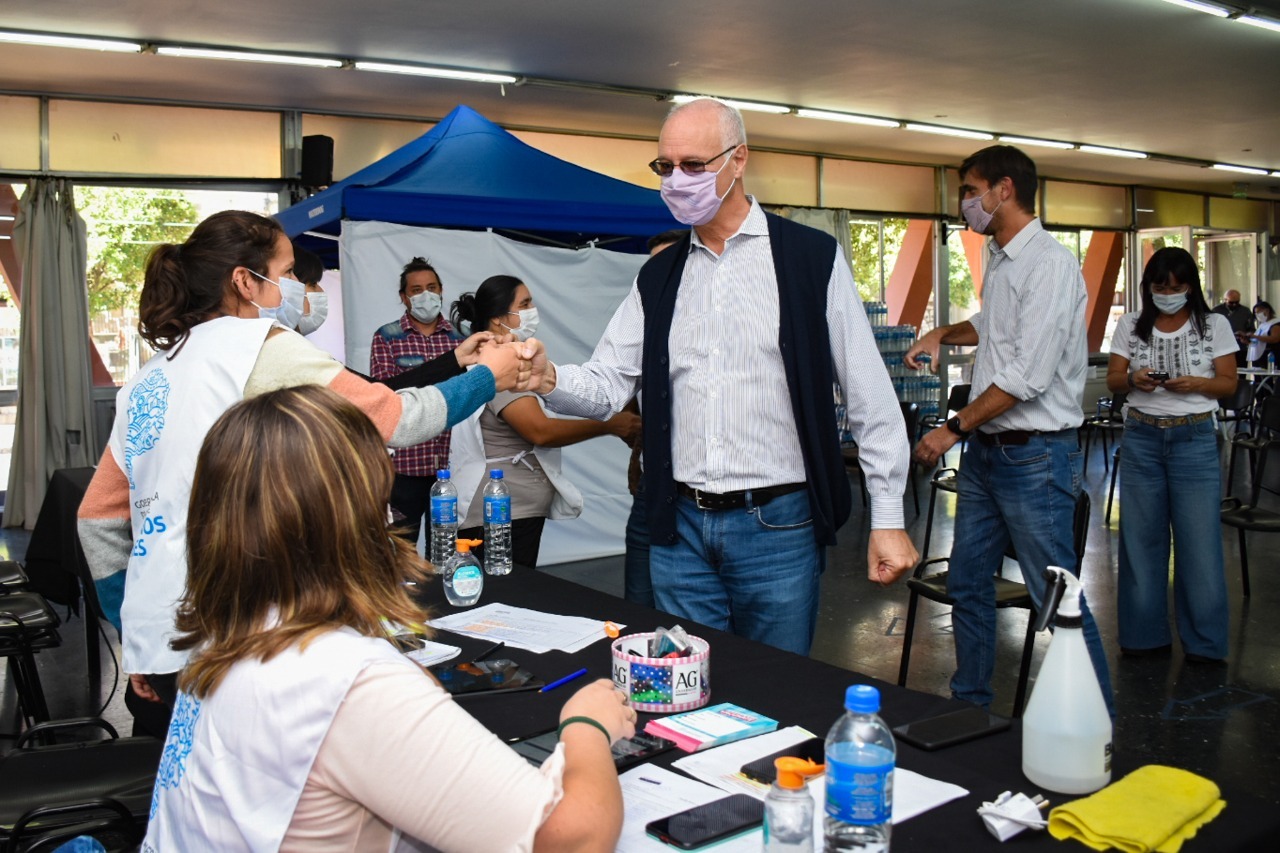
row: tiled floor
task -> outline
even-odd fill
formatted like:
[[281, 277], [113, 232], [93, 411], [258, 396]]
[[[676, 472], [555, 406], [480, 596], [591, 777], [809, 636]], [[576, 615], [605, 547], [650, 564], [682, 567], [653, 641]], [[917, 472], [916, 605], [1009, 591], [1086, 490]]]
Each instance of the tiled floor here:
[[[1104, 521], [1108, 482], [1099, 448], [1094, 450], [1085, 480], [1094, 505], [1084, 569], [1085, 586], [1111, 660], [1117, 710], [1116, 750], [1135, 749], [1217, 780], [1247, 787], [1280, 806], [1280, 643], [1280, 633], [1272, 630], [1280, 602], [1280, 581], [1276, 576], [1280, 537], [1251, 536], [1252, 597], [1242, 601], [1235, 533], [1223, 537], [1232, 609], [1232, 633], [1229, 663], [1219, 666], [1186, 664], [1176, 647], [1171, 657], [1138, 660], [1119, 657], [1115, 624], [1115, 547], [1120, 509], [1118, 502], [1109, 526]], [[904, 587], [878, 588], [865, 581], [865, 521], [855, 499], [855, 515], [830, 555], [813, 657], [892, 682], [897, 676], [907, 598]], [[45, 690], [55, 716], [78, 716], [106, 707], [104, 715], [124, 731], [131, 729], [131, 717], [113, 684], [114, 668], [107, 651], [118, 652], [118, 647], [103, 642], [104, 670], [102, 687], [90, 697], [85, 672], [82, 621], [72, 617], [63, 629], [63, 648], [39, 655]], [[948, 612], [924, 600], [918, 617], [909, 687], [945, 695], [954, 660]], [[1020, 611], [1001, 612], [995, 711], [1010, 712], [1027, 617]], [[616, 594], [622, 590], [622, 558], [612, 558], [550, 568], [550, 572]], [[941, 494], [930, 556], [945, 555], [952, 537], [953, 496]], [[7, 554], [20, 558], [25, 551], [26, 533], [0, 531], [0, 559]], [[0, 702], [0, 730], [14, 728], [12, 690], [7, 685]], [[908, 523], [915, 543], [923, 542], [925, 512], [916, 517], [908, 499]], [[1050, 637], [1038, 638], [1034, 675]], [[927, 511], [928, 484], [921, 481], [922, 510]]]

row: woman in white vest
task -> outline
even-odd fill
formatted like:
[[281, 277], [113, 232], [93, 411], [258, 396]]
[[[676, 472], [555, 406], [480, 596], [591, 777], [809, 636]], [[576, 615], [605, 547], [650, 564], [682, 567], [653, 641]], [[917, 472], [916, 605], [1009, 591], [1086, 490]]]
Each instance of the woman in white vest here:
[[613, 850], [622, 822], [622, 798], [609, 747], [617, 739], [634, 733], [635, 713], [606, 679], [588, 685], [567, 701], [561, 713], [560, 745], [540, 769], [533, 767], [458, 706], [428, 673], [395, 650], [383, 631], [382, 616], [424, 632], [427, 615], [407, 594], [406, 581], [424, 581], [427, 566], [408, 542], [389, 534], [385, 516], [394, 474], [377, 428], [349, 402], [320, 387], [275, 391], [235, 405], [211, 427], [198, 457], [188, 529], [188, 584], [178, 612], [176, 648], [194, 652], [179, 679], [180, 692], [160, 765], [144, 850], [468, 851]]
[[158, 351], [119, 392], [112, 434], [79, 510], [79, 534], [104, 612], [122, 631], [123, 666], [137, 695], [172, 706], [176, 674], [187, 655], [171, 649], [174, 613], [185, 579], [186, 525], [191, 480], [200, 443], [215, 419], [238, 400], [275, 389], [308, 384], [327, 386], [367, 412], [390, 447], [416, 445], [460, 421], [500, 390], [517, 386], [523, 361], [512, 347], [486, 347], [477, 357], [481, 366], [437, 386], [396, 391], [361, 379], [293, 330], [303, 310], [303, 285], [292, 279], [293, 249], [277, 222], [252, 212], [226, 211], [203, 220], [184, 243], [158, 245], [148, 260], [139, 308], [141, 336]]
[[[512, 563], [535, 568], [545, 519], [576, 519], [584, 505], [579, 490], [562, 474], [559, 448], [600, 436], [615, 435], [629, 444], [639, 435], [640, 418], [632, 412], [622, 412], [605, 421], [556, 418], [545, 411], [539, 398], [531, 392], [500, 392], [479, 411], [453, 429], [450, 465], [459, 495], [460, 538], [482, 539], [483, 509], [482, 493], [491, 469], [500, 469], [511, 493]], [[521, 343], [533, 337], [540, 321], [530, 288], [515, 276], [497, 275], [486, 279], [474, 293], [466, 293], [452, 305], [450, 318], [455, 328], [469, 333], [489, 331], [497, 335], [512, 335]]]
[[1248, 366], [1266, 368], [1266, 354], [1280, 351], [1280, 320], [1269, 302], [1260, 300], [1253, 308], [1256, 325], [1255, 331], [1247, 335], [1249, 341], [1246, 359]]

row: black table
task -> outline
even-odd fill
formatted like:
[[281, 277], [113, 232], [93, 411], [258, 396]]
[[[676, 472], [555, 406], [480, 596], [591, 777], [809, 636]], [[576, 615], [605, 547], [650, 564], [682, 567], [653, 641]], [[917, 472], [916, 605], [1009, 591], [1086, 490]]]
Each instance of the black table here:
[[[852, 683], [876, 685], [882, 696], [882, 716], [891, 727], [965, 705], [956, 701], [907, 689], [680, 619], [686, 629], [711, 643], [711, 703], [730, 701], [778, 719], [780, 726], [800, 725], [823, 737], [842, 712], [844, 691]], [[964, 787], [972, 793], [893, 827], [894, 851], [977, 850], [1088, 850], [1082, 845], [1063, 846], [1044, 832], [1026, 831], [1004, 845], [990, 835], [975, 812], [979, 805], [1006, 790], [1036, 793], [1037, 789], [1021, 774], [1021, 731], [1017, 720], [1010, 731], [931, 753], [898, 743], [898, 766]], [[676, 623], [674, 617], [544, 574], [518, 568], [510, 576], [487, 578], [479, 605], [496, 601], [548, 612], [626, 623], [625, 633], [640, 633]], [[1275, 808], [1239, 790], [1224, 789], [1227, 809], [1183, 848], [1184, 852], [1270, 849], [1280, 833], [1280, 816]], [[555, 728], [560, 708], [570, 691], [587, 682], [586, 678], [547, 694], [534, 692], [462, 698], [459, 703], [499, 736], [509, 740]], [[611, 677], [609, 643], [602, 640], [575, 654], [552, 652], [540, 655], [516, 649], [503, 653], [548, 682], [585, 666], [589, 678]], [[1142, 765], [1154, 763], [1176, 764], [1176, 756], [1150, 756], [1126, 744], [1117, 746], [1113, 766], [1113, 781]], [[492, 644], [442, 631], [436, 639], [462, 647], [462, 661]], [[423, 589], [422, 598], [441, 616], [458, 610], [446, 604], [438, 580]], [[677, 750], [657, 758], [654, 763], [665, 766], [686, 754]], [[1049, 794], [1055, 805], [1075, 798]], [[640, 728], [652, 715], [640, 714]]]

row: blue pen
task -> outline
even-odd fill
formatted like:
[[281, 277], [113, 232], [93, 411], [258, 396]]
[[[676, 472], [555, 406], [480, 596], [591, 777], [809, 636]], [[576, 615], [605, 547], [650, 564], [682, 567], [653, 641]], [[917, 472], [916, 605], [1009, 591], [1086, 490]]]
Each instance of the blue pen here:
[[588, 670], [584, 668], [556, 680], [540, 689], [539, 693], [545, 693], [576, 679], [586, 674]]

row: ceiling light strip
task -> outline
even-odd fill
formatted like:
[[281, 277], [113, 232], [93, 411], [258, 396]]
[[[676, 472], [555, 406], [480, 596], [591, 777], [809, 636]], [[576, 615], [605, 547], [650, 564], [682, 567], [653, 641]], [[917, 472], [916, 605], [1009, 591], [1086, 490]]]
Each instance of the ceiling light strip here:
[[177, 57], [250, 62], [321, 68], [340, 68], [344, 64], [341, 60], [300, 55], [280, 54], [180, 46], [160, 46], [156, 48], [157, 55]]
[[970, 139], [991, 141], [996, 138], [993, 134], [965, 129], [926, 124], [908, 122], [904, 124], [905, 129], [920, 132]]
[[1270, 19], [1252, 15], [1245, 15], [1235, 19], [1237, 22], [1247, 24], [1252, 26], [1277, 32], [1280, 32], [1280, 21]]
[[871, 116], [815, 109], [801, 108], [796, 110], [796, 115], [805, 118], [815, 119], [886, 128], [899, 128], [903, 124], [899, 121]]
[[1227, 171], [1260, 176], [1265, 176], [1268, 174], [1267, 170], [1262, 168], [1239, 166], [1230, 164], [1214, 163], [1210, 168], [1217, 170]]
[[792, 107], [769, 103], [720, 98], [712, 95], [672, 94], [669, 99], [674, 103], [681, 105], [705, 98], [712, 98], [742, 111], [762, 112], [772, 114], [787, 114], [792, 112]]
[[1224, 18], [1231, 14], [1231, 10], [1225, 8], [1212, 3], [1202, 2], [1198, 0], [1164, 0], [1164, 2], [1217, 17]]
[[58, 35], [5, 30], [0, 32], [0, 42], [38, 46], [62, 47], [67, 48], [93, 50], [108, 52], [139, 53], [144, 48], [141, 43], [75, 36]]
[[1000, 134], [999, 139], [1002, 143], [1014, 145], [1022, 145], [1042, 147], [1064, 150], [1068, 150], [1076, 148], [1076, 144], [1065, 142]]
[[1082, 144], [1079, 147], [1080, 152], [1131, 159], [1146, 159], [1150, 156], [1144, 152], [1100, 146]]
[[367, 61], [355, 61], [354, 66], [357, 70], [382, 73], [391, 73], [478, 82], [502, 84], [513, 84], [519, 81], [518, 77], [507, 74], [471, 71], [441, 67]]

